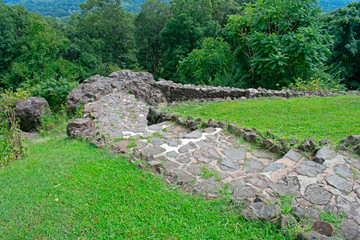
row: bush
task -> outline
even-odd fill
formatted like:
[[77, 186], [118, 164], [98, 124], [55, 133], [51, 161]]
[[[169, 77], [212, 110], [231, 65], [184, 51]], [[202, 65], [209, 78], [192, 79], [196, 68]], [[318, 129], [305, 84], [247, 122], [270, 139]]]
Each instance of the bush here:
[[26, 85], [22, 86], [29, 91], [32, 96], [42, 97], [46, 99], [52, 109], [58, 110], [66, 103], [69, 92], [76, 87], [78, 83], [75, 81], [71, 81], [65, 78], [60, 77], [58, 80], [51, 78], [37, 84], [33, 86]]
[[346, 90], [346, 88], [338, 83], [328, 78], [327, 79], [313, 78], [309, 79], [311, 80], [303, 80], [299, 78], [294, 82], [296, 83], [292, 83], [289, 85], [289, 89], [293, 90], [306, 91], [318, 92], [322, 92], [335, 91], [333, 92]]
[[27, 148], [26, 143], [17, 123], [15, 115], [15, 106], [17, 101], [24, 99], [28, 97], [28, 92], [15, 92], [15, 93], [10, 90], [0, 90], [0, 133], [2, 136], [0, 139], [0, 166], [3, 167], [7, 165], [11, 161], [20, 159], [25, 155]]

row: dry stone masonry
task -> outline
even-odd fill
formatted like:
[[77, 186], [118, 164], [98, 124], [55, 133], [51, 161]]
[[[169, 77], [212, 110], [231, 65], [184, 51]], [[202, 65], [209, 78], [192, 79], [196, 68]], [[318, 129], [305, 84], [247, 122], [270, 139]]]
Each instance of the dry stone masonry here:
[[[85, 103], [84, 110], [84, 118], [78, 119], [68, 125], [67, 132], [70, 137], [78, 137], [87, 139], [97, 146], [106, 146], [116, 153], [128, 153], [134, 159], [142, 159], [158, 173], [163, 175], [166, 181], [184, 186], [193, 191], [204, 193], [215, 198], [224, 190], [230, 191], [234, 203], [243, 206], [243, 216], [249, 219], [256, 219], [272, 221], [278, 221], [280, 225], [286, 226], [290, 222], [308, 218], [313, 224], [313, 232], [298, 234], [299, 239], [325, 238], [332, 236], [334, 229], [321, 221], [319, 209], [336, 213], [345, 213], [346, 217], [341, 224], [342, 229], [336, 229], [339, 236], [349, 239], [360, 239], [360, 159], [341, 151], [337, 152], [326, 146], [326, 141], [317, 144], [308, 139], [302, 143], [305, 150], [319, 149], [313, 157], [307, 158], [299, 149], [285, 149], [283, 145], [277, 143], [270, 131], [265, 137], [255, 129], [238, 129], [236, 125], [211, 119], [205, 122], [191, 117], [185, 119], [175, 114], [163, 113], [147, 104], [153, 105], [197, 97], [216, 98], [228, 97], [232, 98], [261, 96], [282, 94], [286, 97], [303, 95], [291, 91], [246, 90], [226, 88], [198, 87], [174, 84], [168, 81], [155, 82], [150, 74], [122, 71], [111, 74], [109, 78], [94, 76], [69, 94], [69, 108], [78, 107]], [[279, 195], [290, 194], [295, 196], [296, 200], [290, 215], [280, 215], [280, 208], [276, 203]], [[276, 152], [254, 148], [248, 143], [262, 138], [261, 145], [271, 150], [276, 145]], [[352, 136], [341, 144], [358, 146], [360, 137]], [[203, 124], [204, 128], [198, 129], [198, 124]], [[224, 128], [229, 131], [235, 134], [225, 133]], [[221, 95], [220, 92], [227, 92], [229, 95]]]

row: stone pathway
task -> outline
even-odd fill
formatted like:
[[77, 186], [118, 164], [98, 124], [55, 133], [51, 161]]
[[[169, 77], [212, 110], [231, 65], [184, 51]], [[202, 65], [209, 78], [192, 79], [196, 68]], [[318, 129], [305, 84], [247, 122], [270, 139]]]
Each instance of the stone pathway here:
[[295, 150], [290, 150], [286, 155], [279, 159], [271, 153], [257, 149], [253, 149], [249, 144], [240, 140], [234, 136], [225, 134], [220, 128], [208, 128], [200, 130], [191, 131], [168, 121], [148, 127], [146, 117], [148, 110], [148, 105], [124, 91], [118, 91], [86, 105], [84, 109], [84, 115], [94, 118], [97, 130], [111, 139], [113, 150], [120, 153], [134, 151], [136, 155], [144, 159], [160, 173], [173, 183], [185, 185], [198, 192], [203, 192], [215, 197], [221, 188], [231, 191], [234, 199], [252, 202], [257, 198], [265, 201], [277, 199], [277, 194], [293, 194], [296, 198], [295, 206], [299, 209], [306, 207], [319, 208], [336, 212], [340, 211], [347, 214], [347, 218], [343, 223], [344, 229], [350, 228], [345, 234], [350, 236], [360, 229], [360, 160], [324, 147], [317, 154], [325, 161], [321, 164], [309, 160]]

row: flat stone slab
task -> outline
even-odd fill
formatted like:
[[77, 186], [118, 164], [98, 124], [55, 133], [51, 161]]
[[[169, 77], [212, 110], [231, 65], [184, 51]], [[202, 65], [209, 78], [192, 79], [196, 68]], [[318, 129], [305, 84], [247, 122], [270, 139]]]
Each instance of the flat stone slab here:
[[344, 191], [350, 192], [351, 191], [354, 184], [353, 183], [349, 181], [344, 178], [337, 175], [334, 175], [327, 177], [326, 180], [327, 183], [332, 186], [339, 190]]
[[244, 159], [246, 155], [244, 150], [240, 149], [227, 149], [223, 151], [223, 154], [229, 159], [237, 161], [238, 160], [242, 160]]
[[309, 177], [315, 177], [319, 174], [323, 172], [326, 168], [326, 166], [316, 163], [312, 161], [304, 161], [300, 166], [295, 169], [295, 170], [298, 174], [305, 175]]
[[337, 165], [334, 167], [334, 171], [338, 174], [347, 178], [353, 178], [353, 173], [347, 166], [343, 165]]
[[278, 170], [276, 169], [281, 169], [285, 167], [286, 166], [282, 163], [273, 162], [264, 169], [263, 172], [272, 172]]
[[246, 159], [244, 162], [244, 169], [245, 173], [249, 173], [262, 172], [265, 167], [265, 165], [261, 162], [251, 158], [250, 159]]
[[299, 162], [302, 157], [302, 155], [296, 151], [292, 149], [283, 157], [286, 157], [296, 162]]
[[198, 139], [202, 137], [202, 133], [200, 131], [196, 130], [197, 131], [194, 131], [183, 136], [182, 137], [182, 138], [187, 139]]
[[283, 195], [290, 194], [296, 197], [301, 197], [300, 192], [300, 186], [296, 177], [284, 177], [284, 178], [280, 180], [276, 183], [271, 183], [270, 186], [275, 192], [281, 195]]
[[332, 194], [327, 191], [322, 187], [318, 184], [315, 184], [308, 186], [306, 189], [304, 198], [314, 204], [321, 205], [327, 204], [330, 202], [332, 195]]
[[241, 168], [240, 167], [238, 164], [237, 164], [232, 160], [226, 158], [224, 159], [223, 159], [219, 162], [216, 164], [219, 166], [221, 170], [226, 171], [235, 171]]

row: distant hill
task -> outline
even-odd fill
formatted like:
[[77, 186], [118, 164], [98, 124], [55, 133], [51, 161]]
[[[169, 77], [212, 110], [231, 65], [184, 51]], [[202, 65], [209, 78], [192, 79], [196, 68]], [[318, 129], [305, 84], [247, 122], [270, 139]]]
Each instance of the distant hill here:
[[330, 12], [335, 10], [339, 8], [345, 7], [346, 6], [350, 3], [354, 1], [352, 0], [318, 0], [319, 4], [325, 13], [326, 12]]
[[[3, 0], [4, 3], [11, 5], [19, 4], [24, 6], [27, 9], [32, 12], [40, 13], [44, 16], [62, 17], [66, 17], [81, 10], [77, 5], [87, 0]], [[349, 0], [319, 0], [319, 3], [324, 12], [328, 12], [333, 11], [339, 8], [346, 6], [353, 1]], [[137, 13], [141, 10], [141, 5], [147, 0], [131, 0], [132, 4], [124, 2], [123, 7], [130, 12]], [[166, 0], [164, 1], [170, 1]]]

